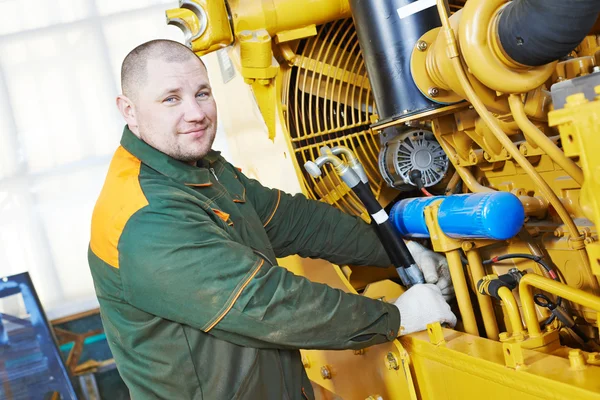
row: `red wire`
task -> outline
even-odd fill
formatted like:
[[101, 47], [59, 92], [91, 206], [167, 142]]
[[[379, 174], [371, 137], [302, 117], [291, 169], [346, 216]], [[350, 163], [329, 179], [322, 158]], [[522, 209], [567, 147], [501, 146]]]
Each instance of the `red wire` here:
[[433, 195], [429, 192], [423, 187], [422, 189], [421, 187], [421, 192], [427, 196], [428, 197], [433, 197]]

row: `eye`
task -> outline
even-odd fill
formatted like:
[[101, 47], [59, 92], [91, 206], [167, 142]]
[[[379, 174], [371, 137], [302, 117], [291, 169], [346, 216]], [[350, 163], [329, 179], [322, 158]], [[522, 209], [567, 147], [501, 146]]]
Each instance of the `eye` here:
[[197, 97], [202, 99], [207, 98], [211, 95], [209, 94], [211, 93], [204, 91], [202, 92], [201, 92], [196, 95]]
[[172, 96], [168, 97], [163, 100], [163, 102], [168, 103], [174, 103], [176, 101], [176, 97]]

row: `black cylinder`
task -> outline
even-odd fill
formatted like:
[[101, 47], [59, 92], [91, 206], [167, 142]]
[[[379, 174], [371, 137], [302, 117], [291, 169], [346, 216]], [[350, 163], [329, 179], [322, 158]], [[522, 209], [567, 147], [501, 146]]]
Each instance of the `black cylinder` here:
[[353, 18], [376, 104], [378, 114], [381, 120], [412, 115], [436, 108], [441, 106], [428, 99], [419, 91], [412, 78], [410, 67], [411, 54], [418, 39], [426, 32], [441, 25], [434, 1], [427, 3], [428, 7], [419, 11], [424, 1], [402, 0], [350, 0]]
[[516, 62], [529, 66], [540, 66], [564, 57], [570, 52], [577, 47], [593, 27], [600, 11], [600, 0], [513, 0], [502, 10], [499, 21], [498, 30], [499, 39], [506, 54]]

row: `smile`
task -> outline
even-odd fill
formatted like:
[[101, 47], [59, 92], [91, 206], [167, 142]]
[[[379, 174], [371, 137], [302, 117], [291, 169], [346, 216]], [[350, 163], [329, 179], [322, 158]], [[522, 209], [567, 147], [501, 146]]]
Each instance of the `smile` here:
[[193, 134], [198, 135], [203, 133], [207, 130], [205, 129], [199, 129], [195, 130], [192, 130], [180, 133], [186, 135]]

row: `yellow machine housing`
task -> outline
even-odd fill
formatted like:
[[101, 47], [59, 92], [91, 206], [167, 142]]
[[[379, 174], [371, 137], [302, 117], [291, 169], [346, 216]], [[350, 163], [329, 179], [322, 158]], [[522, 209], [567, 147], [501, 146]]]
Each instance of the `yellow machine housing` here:
[[[305, 162], [318, 158], [320, 147], [344, 145], [354, 151], [365, 168], [375, 194], [383, 206], [416, 194], [388, 187], [381, 174], [377, 161], [388, 128], [430, 130], [451, 163], [446, 178], [430, 190], [438, 194], [507, 191], [520, 198], [528, 218], [520, 234], [506, 241], [451, 239], [440, 228], [436, 217], [439, 204], [435, 202], [424, 211], [432, 249], [446, 254], [456, 294], [455, 308], [460, 321], [454, 331], [432, 323], [425, 332], [402, 336], [396, 341], [359, 351], [303, 351], [303, 362], [310, 379], [322, 389], [322, 397], [350, 399], [500, 399], [600, 399], [600, 362], [598, 325], [600, 309], [600, 245], [597, 240], [600, 213], [600, 83], [595, 100], [578, 93], [568, 97], [564, 107], [555, 109], [549, 90], [553, 84], [596, 73], [600, 68], [600, 36], [590, 33], [567, 59], [529, 68], [514, 61], [503, 51], [497, 33], [499, 16], [507, 2], [503, 0], [436, 1], [442, 25], [425, 33], [415, 45], [410, 62], [414, 82], [425, 96], [445, 106], [433, 110], [380, 124], [348, 0], [181, 0], [181, 8], [167, 11], [167, 21], [183, 29], [186, 42], [199, 56], [224, 48], [252, 90], [271, 139], [275, 137], [277, 123], [281, 124], [301, 187], [307, 196], [333, 205], [346, 212], [371, 220], [360, 201], [331, 169], [320, 178], [313, 178], [301, 168]], [[395, 271], [351, 266], [322, 267], [327, 262], [290, 258], [280, 262], [295, 272], [343, 290], [391, 302], [405, 290], [395, 280]], [[562, 297], [564, 308], [591, 341], [585, 345], [557, 319], [540, 329], [540, 325], [551, 313], [533, 302], [535, 293]], [[485, 291], [489, 284], [514, 268], [528, 272], [513, 291], [504, 287], [495, 299]], [[528, 253], [545, 259], [562, 281], [555, 281], [533, 260], [513, 259], [483, 265], [483, 260], [510, 253]]]

